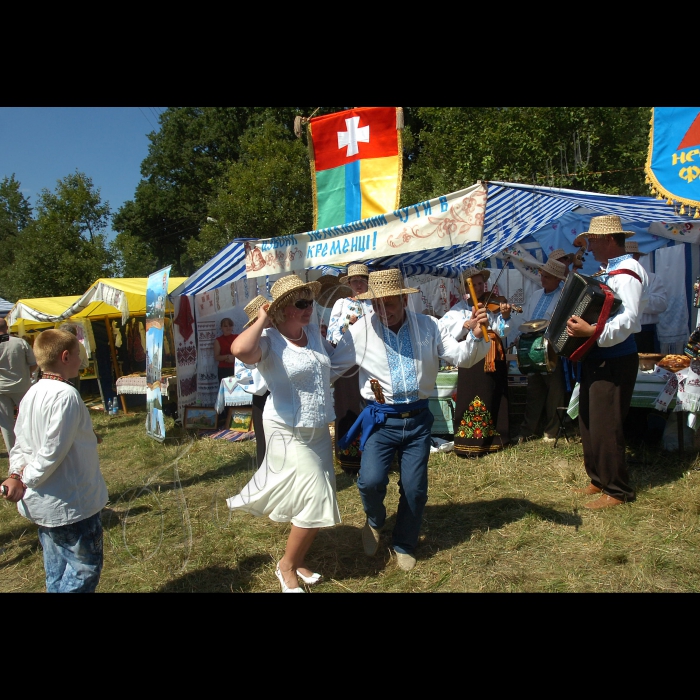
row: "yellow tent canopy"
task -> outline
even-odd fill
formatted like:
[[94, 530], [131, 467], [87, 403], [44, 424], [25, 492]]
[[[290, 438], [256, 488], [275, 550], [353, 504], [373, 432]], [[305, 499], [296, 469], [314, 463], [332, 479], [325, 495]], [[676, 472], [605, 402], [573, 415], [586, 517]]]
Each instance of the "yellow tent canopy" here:
[[[146, 316], [146, 290], [148, 278], [143, 278], [102, 278], [97, 280], [83, 295], [45, 298], [23, 299], [17, 302], [6, 318], [9, 327], [17, 326], [20, 319], [24, 320], [25, 328], [42, 327], [49, 327], [73, 317], [80, 319], [89, 318], [122, 317], [123, 324], [130, 316]], [[186, 278], [175, 277], [169, 279], [168, 289], [169, 293], [182, 284]], [[172, 306], [169, 302], [166, 311], [172, 311]]]

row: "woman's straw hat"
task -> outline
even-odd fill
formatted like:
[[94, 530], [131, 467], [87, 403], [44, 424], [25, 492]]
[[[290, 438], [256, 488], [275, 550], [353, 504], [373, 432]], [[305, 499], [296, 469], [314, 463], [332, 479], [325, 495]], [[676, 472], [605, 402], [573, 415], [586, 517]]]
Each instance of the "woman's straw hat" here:
[[259, 294], [244, 307], [244, 311], [250, 320], [244, 325], [244, 329], [253, 324], [257, 319], [259, 309], [264, 304], [270, 302], [267, 298]]
[[309, 289], [315, 299], [323, 285], [316, 281], [306, 283], [295, 274], [289, 274], [277, 280], [271, 287], [270, 292], [273, 299], [268, 310], [268, 315], [272, 316], [276, 309], [282, 306], [286, 306], [286, 302], [293, 293], [305, 289]]
[[366, 293], [357, 295], [356, 299], [372, 299], [403, 294], [418, 293], [418, 289], [405, 287], [402, 274], [399, 269], [394, 268], [390, 269], [371, 272], [368, 277], [368, 290]]
[[571, 263], [575, 253], [567, 253], [562, 249], [557, 249], [548, 254], [548, 261], [551, 260], [562, 262], [566, 265]]
[[465, 269], [462, 274], [462, 278], [465, 280], [474, 276], [481, 275], [483, 278], [484, 282], [488, 281], [490, 274], [490, 270], [486, 269], [481, 269], [472, 266]]
[[637, 242], [627, 240], [625, 243], [625, 252], [628, 253], [638, 254], [643, 256], [648, 254], [640, 250]]
[[338, 299], [345, 297], [350, 297], [353, 293], [351, 288], [345, 284], [341, 283], [339, 278], [333, 275], [325, 275], [316, 280], [321, 284], [321, 288], [319, 292], [316, 296], [316, 303], [325, 308], [332, 307]]
[[558, 261], [551, 256], [546, 263], [539, 266], [539, 270], [550, 274], [562, 280], [566, 278], [567, 268], [565, 264]]
[[602, 236], [618, 234], [622, 233], [627, 237], [635, 235], [633, 231], [626, 231], [622, 230], [621, 218], [616, 215], [605, 215], [594, 217], [590, 220], [589, 231], [580, 234], [580, 236]]
[[369, 277], [370, 272], [367, 266], [363, 264], [350, 264], [347, 269], [347, 275], [340, 277], [339, 281], [342, 285], [342, 283], [347, 283], [350, 277], [359, 276]]

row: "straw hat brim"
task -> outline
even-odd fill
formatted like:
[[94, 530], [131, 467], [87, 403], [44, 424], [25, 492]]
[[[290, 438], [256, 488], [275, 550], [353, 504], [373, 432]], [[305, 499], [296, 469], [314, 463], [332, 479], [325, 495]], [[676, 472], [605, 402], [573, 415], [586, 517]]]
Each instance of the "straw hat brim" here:
[[400, 289], [392, 289], [374, 290], [370, 289], [369, 291], [363, 294], [357, 295], [356, 299], [363, 300], [370, 300], [383, 297], [394, 296], [401, 294], [406, 294], [417, 293], [421, 290], [414, 288], [402, 288]]
[[267, 312], [270, 316], [281, 306], [285, 306], [290, 297], [294, 294], [306, 288], [313, 292], [314, 301], [323, 286], [319, 282], [313, 281], [295, 287], [285, 292], [271, 302]]
[[466, 273], [467, 271], [463, 272], [462, 275], [463, 279], [471, 278], [472, 277], [481, 275], [486, 283], [490, 277], [490, 270], [486, 269], [481, 269], [468, 275]]
[[323, 308], [331, 308], [339, 299], [352, 296], [352, 290], [346, 283], [333, 286], [327, 286], [322, 289], [316, 297], [316, 303]]

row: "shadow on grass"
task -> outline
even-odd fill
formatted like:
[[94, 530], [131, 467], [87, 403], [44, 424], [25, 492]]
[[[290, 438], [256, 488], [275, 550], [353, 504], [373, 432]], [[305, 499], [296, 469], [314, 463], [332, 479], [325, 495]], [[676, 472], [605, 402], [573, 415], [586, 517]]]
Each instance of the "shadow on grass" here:
[[3, 551], [22, 537], [27, 535], [27, 539], [21, 544], [16, 545], [19, 549], [18, 553], [10, 559], [0, 562], [0, 569], [9, 567], [30, 556], [33, 556], [40, 548], [37, 526], [30, 523], [28, 523], [4, 532], [0, 536], [0, 547]]
[[684, 453], [664, 451], [660, 448], [649, 448], [643, 445], [628, 448], [627, 457], [628, 471], [633, 485], [637, 492], [642, 492], [680, 480], [689, 468], [698, 468], [698, 451], [689, 451]]
[[156, 591], [162, 593], [179, 593], [183, 592], [214, 593], [248, 592], [254, 589], [256, 571], [270, 566], [270, 557], [265, 555], [256, 555], [243, 559], [235, 568], [215, 566], [189, 572], [168, 582]]

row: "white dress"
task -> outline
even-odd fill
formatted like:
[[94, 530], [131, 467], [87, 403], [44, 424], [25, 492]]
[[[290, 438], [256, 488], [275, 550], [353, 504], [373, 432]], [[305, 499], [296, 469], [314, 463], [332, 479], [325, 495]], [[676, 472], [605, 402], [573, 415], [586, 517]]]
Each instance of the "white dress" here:
[[243, 511], [258, 516], [268, 515], [272, 521], [289, 522], [301, 528], [329, 527], [341, 523], [336, 495], [332, 448], [328, 425], [334, 418], [330, 386], [330, 360], [326, 349], [333, 349], [323, 341], [318, 326], [310, 324], [306, 329], [308, 344], [301, 348], [289, 342], [275, 329], [265, 329], [260, 342], [262, 357], [257, 366], [270, 391], [263, 414], [266, 449], [264, 462], [239, 494], [226, 500], [230, 509]]

